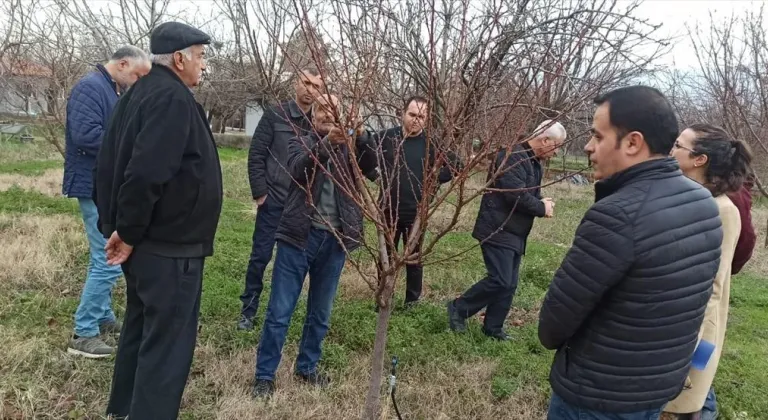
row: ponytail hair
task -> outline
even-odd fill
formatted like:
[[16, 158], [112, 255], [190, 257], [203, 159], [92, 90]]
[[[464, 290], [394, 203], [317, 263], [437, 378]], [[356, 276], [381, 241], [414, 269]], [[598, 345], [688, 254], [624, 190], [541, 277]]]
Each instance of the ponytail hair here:
[[750, 148], [745, 142], [732, 138], [724, 129], [708, 124], [695, 124], [689, 127], [695, 133], [696, 137], [692, 147], [694, 155], [704, 155], [708, 156], [706, 171], [706, 186], [715, 197], [725, 193], [738, 191], [750, 175], [750, 167], [752, 159], [752, 153]]

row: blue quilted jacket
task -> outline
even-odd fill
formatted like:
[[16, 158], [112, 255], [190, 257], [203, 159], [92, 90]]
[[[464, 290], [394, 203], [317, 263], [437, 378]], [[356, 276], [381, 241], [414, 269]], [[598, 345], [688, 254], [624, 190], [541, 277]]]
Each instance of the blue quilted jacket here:
[[112, 111], [118, 99], [117, 86], [103, 66], [98, 63], [95, 70], [84, 76], [73, 88], [68, 99], [66, 111], [65, 143], [66, 141], [65, 164], [62, 191], [65, 196], [76, 198], [92, 198], [93, 171], [97, 154]]

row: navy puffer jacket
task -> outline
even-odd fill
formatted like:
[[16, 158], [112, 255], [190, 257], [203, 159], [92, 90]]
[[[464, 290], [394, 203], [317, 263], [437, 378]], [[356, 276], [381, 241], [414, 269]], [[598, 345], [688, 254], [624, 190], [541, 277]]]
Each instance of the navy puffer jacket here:
[[587, 212], [577, 230], [573, 244], [555, 275], [540, 312], [539, 336], [544, 347], [558, 350], [549, 376], [553, 391], [568, 403], [587, 409], [618, 413], [635, 412], [660, 408], [680, 393], [687, 375], [719, 263], [723, 234], [717, 205], [709, 191], [683, 175], [674, 159], [664, 158], [639, 164], [596, 184], [596, 202]]
[[100, 147], [103, 135], [115, 105], [118, 99], [117, 86], [102, 65], [97, 65], [95, 70], [89, 73], [79, 80], [73, 88], [67, 101], [65, 135], [65, 164], [62, 188], [62, 193], [66, 196], [74, 198], [92, 198], [93, 171], [97, 154]]

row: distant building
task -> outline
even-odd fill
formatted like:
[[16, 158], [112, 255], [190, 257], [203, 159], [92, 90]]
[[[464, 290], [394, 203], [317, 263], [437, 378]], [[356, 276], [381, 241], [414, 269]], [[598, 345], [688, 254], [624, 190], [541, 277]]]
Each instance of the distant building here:
[[33, 117], [40, 116], [46, 113], [48, 109], [46, 90], [49, 86], [51, 74], [49, 70], [43, 66], [28, 61], [4, 59], [0, 64], [0, 114], [12, 116]]
[[263, 109], [260, 104], [255, 103], [251, 103], [246, 106], [245, 113], [244, 132], [248, 137], [252, 136], [263, 114]]

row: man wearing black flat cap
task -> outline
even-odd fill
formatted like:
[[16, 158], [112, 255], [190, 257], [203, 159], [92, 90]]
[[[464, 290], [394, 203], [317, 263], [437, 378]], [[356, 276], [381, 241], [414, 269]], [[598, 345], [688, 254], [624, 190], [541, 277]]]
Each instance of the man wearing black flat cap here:
[[118, 346], [108, 412], [115, 418], [166, 420], [176, 419], [192, 360], [196, 341], [204, 259], [213, 254], [213, 243], [222, 203], [221, 171], [217, 152], [203, 108], [195, 100], [190, 89], [198, 85], [205, 66], [205, 47], [211, 40], [204, 32], [180, 23], [170, 22], [159, 25], [153, 32], [150, 39], [153, 66], [150, 73], [133, 86], [118, 102], [97, 158], [94, 196], [99, 211], [100, 231], [108, 238], [106, 250], [109, 265], [122, 264], [127, 286], [127, 304], [124, 324]]

